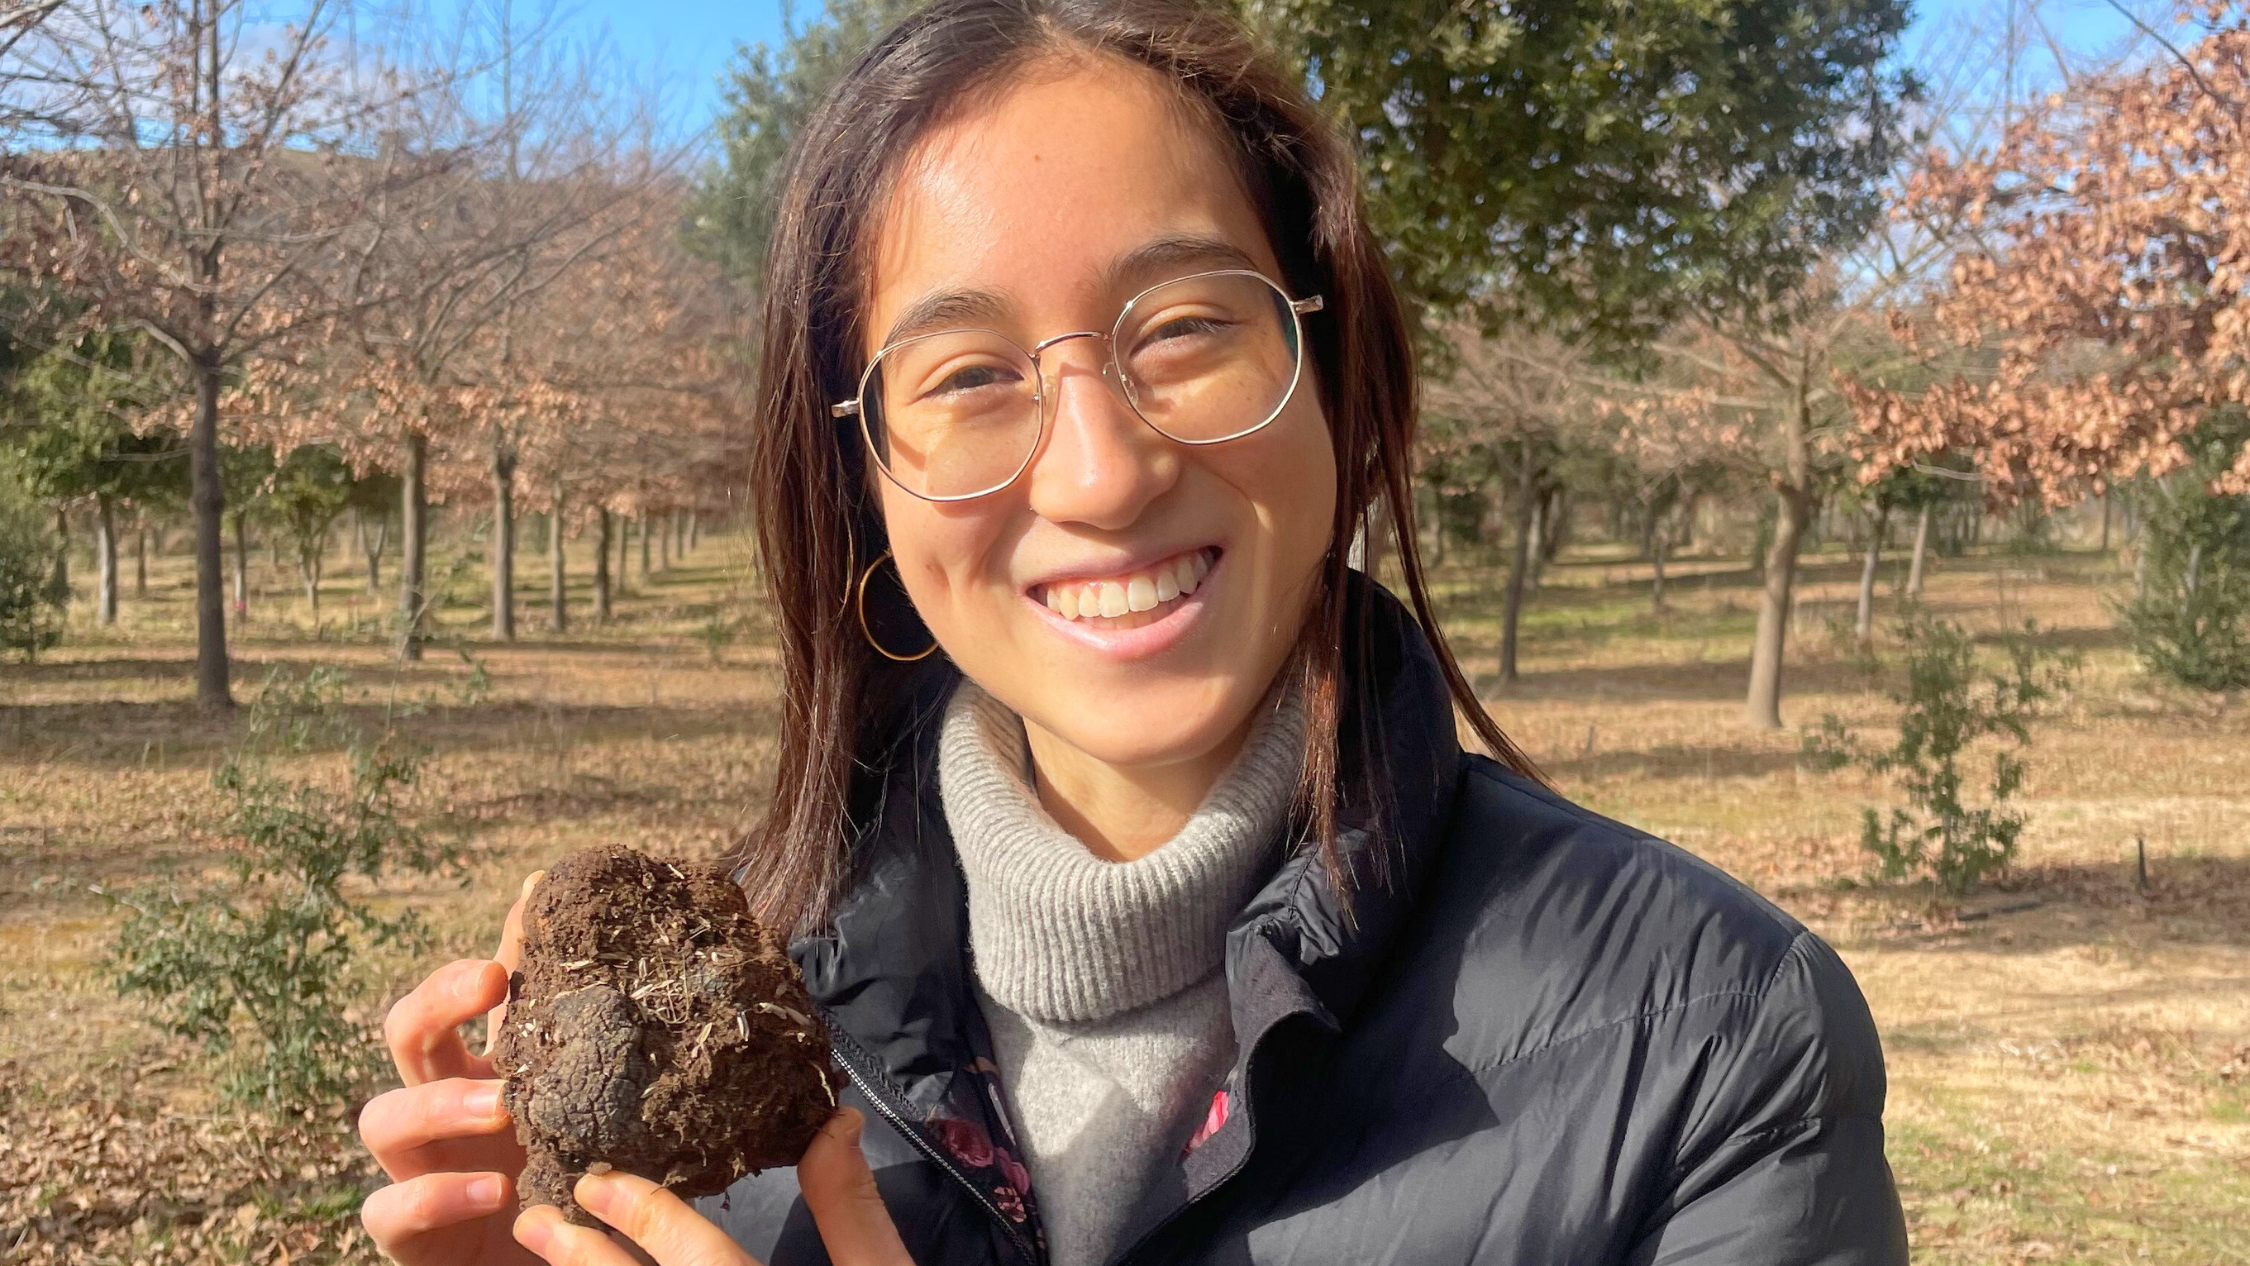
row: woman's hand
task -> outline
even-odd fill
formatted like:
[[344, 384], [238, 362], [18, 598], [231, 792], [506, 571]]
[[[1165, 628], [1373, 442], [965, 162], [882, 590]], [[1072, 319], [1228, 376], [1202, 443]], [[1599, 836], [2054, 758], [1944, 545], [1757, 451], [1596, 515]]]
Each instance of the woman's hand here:
[[504, 1018], [509, 976], [518, 963], [524, 903], [540, 875], [533, 874], [507, 915], [496, 960], [459, 960], [435, 971], [390, 1010], [385, 1022], [385, 1038], [404, 1085], [371, 1100], [360, 1116], [360, 1137], [393, 1181], [370, 1195], [362, 1207], [362, 1223], [382, 1253], [406, 1266], [518, 1266], [536, 1261], [511, 1236], [515, 1177], [525, 1163], [488, 1054], [472, 1054], [457, 1027], [479, 1015], [489, 1015], [488, 1034], [496, 1039]]
[[[848, 1107], [829, 1118], [796, 1169], [802, 1195], [834, 1266], [912, 1266], [859, 1145], [863, 1118]], [[578, 1203], [631, 1241], [658, 1266], [758, 1266], [754, 1259], [680, 1198], [647, 1179], [614, 1171], [582, 1178], [572, 1190]], [[639, 1266], [633, 1254], [600, 1230], [569, 1225], [554, 1206], [541, 1205], [524, 1211], [515, 1223], [515, 1238], [552, 1266]]]

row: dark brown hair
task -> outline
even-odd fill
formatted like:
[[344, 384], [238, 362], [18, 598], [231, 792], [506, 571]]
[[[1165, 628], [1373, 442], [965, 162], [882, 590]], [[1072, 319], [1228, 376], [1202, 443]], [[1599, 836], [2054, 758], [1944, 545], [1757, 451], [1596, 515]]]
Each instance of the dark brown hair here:
[[780, 646], [783, 715], [777, 781], [769, 811], [741, 846], [747, 887], [777, 927], [817, 926], [837, 894], [852, 833], [854, 770], [879, 764], [910, 719], [900, 714], [915, 672], [880, 657], [866, 641], [852, 602], [858, 577], [886, 548], [857, 430], [830, 417], [829, 402], [851, 396], [862, 365], [868, 246], [901, 160], [947, 112], [1043, 57], [1072, 53], [1109, 55], [1152, 69], [1217, 129], [1252, 193], [1291, 294], [1326, 296], [1326, 314], [1306, 327], [1339, 472], [1335, 519], [1320, 582], [1288, 667], [1302, 687], [1308, 725], [1300, 809], [1333, 873], [1343, 773], [1380, 779], [1379, 763], [1340, 758], [1341, 690], [1368, 690], [1367, 674], [1345, 672], [1347, 585], [1347, 549], [1379, 497], [1401, 519], [1397, 556], [1411, 604], [1435, 652], [1455, 703], [1497, 759], [1536, 778], [1536, 770], [1481, 707], [1432, 618], [1410, 520], [1409, 458], [1417, 408], [1413, 347], [1406, 315], [1362, 212], [1352, 155], [1290, 78], [1231, 17], [1195, 0], [934, 0], [876, 42], [811, 117], [794, 145], [770, 240], [752, 490]]

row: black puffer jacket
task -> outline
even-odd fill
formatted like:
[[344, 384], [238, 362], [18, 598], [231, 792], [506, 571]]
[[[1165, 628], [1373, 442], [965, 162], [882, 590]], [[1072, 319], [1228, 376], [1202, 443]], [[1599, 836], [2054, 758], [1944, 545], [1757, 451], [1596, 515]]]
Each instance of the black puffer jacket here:
[[[1677, 848], [1595, 815], [1459, 747], [1448, 698], [1424, 639], [1394, 600], [1365, 585], [1382, 742], [1396, 794], [1382, 831], [1348, 833], [1345, 854], [1364, 874], [1388, 847], [1389, 882], [1361, 884], [1348, 921], [1323, 868], [1294, 853], [1234, 922], [1225, 963], [1241, 1056], [1212, 1117], [1220, 1123], [1138, 1211], [1127, 1261], [1322, 1266], [1621, 1263], [1904, 1263], [1905, 1230], [1883, 1149], [1884, 1070], [1875, 1027], [1849, 972], [1825, 943], [1735, 880]], [[878, 781], [853, 887], [829, 933], [793, 947], [869, 1124], [865, 1145], [888, 1206], [919, 1266], [1037, 1266], [1046, 1256], [969, 977], [964, 892], [935, 788], [935, 722], [947, 683], [933, 674], [921, 690], [920, 724]], [[701, 1206], [751, 1252], [775, 1266], [827, 1261], [789, 1170], [754, 1176]]]

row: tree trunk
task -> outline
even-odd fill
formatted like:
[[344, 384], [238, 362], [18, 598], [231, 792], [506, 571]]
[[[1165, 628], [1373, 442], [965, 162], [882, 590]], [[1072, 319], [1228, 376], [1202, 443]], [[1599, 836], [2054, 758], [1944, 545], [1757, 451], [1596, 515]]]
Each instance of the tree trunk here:
[[612, 615], [610, 550], [614, 518], [606, 507], [598, 511], [596, 522], [596, 537], [593, 579], [594, 615], [598, 623], [606, 623]]
[[2192, 610], [2192, 605], [2198, 593], [2200, 581], [2200, 573], [2204, 544], [2198, 541], [2191, 544], [2185, 566], [2183, 590], [2182, 619], [2188, 618]]
[[623, 596], [628, 590], [627, 584], [631, 527], [631, 518], [613, 512], [611, 528], [616, 547], [615, 565], [612, 574], [612, 584], [615, 596]]
[[673, 561], [672, 544], [672, 516], [668, 511], [665, 516], [657, 520], [654, 524], [657, 536], [658, 558], [660, 569], [667, 572], [671, 569]]
[[1918, 600], [1922, 595], [1932, 516], [1932, 507], [1926, 503], [1920, 507], [1906, 586], [1906, 597]]
[[687, 517], [687, 528], [688, 532], [687, 547], [691, 552], [700, 548], [700, 515], [692, 512]]
[[673, 558], [684, 566], [687, 553], [687, 516], [685, 512], [675, 510], [670, 513], [669, 519], [673, 541]]
[[1782, 672], [1788, 626], [1793, 613], [1794, 573], [1806, 529], [1817, 509], [1811, 485], [1811, 408], [1808, 393], [1812, 367], [1803, 364], [1794, 383], [1794, 399], [1785, 419], [1783, 470], [1777, 484], [1777, 504], [1773, 538], [1766, 557], [1763, 595], [1752, 653], [1746, 709], [1750, 724], [1769, 729], [1781, 729]]
[[551, 614], [553, 629], [558, 633], [566, 631], [568, 626], [564, 524], [565, 494], [558, 488], [554, 494], [549, 519]]
[[55, 515], [55, 529], [60, 545], [48, 583], [49, 592], [57, 596], [59, 601], [67, 603], [70, 591], [70, 575], [69, 558], [71, 539], [67, 509], [57, 508]]
[[198, 702], [206, 708], [223, 709], [232, 707], [225, 625], [225, 602], [222, 557], [222, 533], [225, 504], [218, 454], [218, 402], [223, 368], [214, 357], [204, 356], [193, 365], [197, 402], [190, 433], [191, 503], [195, 530], [197, 659], [196, 672]]
[[644, 509], [637, 514], [636, 519], [640, 558], [640, 574], [644, 586], [650, 583], [652, 572], [651, 561], [650, 514]]
[[355, 511], [355, 522], [358, 528], [360, 545], [366, 559], [366, 587], [370, 594], [380, 593], [380, 559], [387, 540], [388, 518], [386, 514], [377, 514], [375, 530], [372, 534], [367, 531], [367, 511]]
[[1878, 509], [1867, 543], [1859, 589], [1855, 635], [1859, 643], [1866, 646], [1871, 640], [1874, 591], [1884, 533], [1887, 525], [1888, 505], [1881, 505]]
[[495, 500], [491, 560], [492, 610], [492, 635], [497, 640], [510, 643], [516, 640], [513, 600], [513, 570], [516, 534], [512, 481], [517, 463], [513, 455], [497, 437], [494, 442], [491, 472]]
[[117, 621], [119, 580], [115, 513], [111, 498], [104, 493], [96, 496], [96, 539], [98, 586], [97, 591], [97, 623], [102, 626], [113, 626]]
[[234, 544], [233, 588], [235, 612], [238, 619], [247, 621], [247, 596], [248, 547], [246, 527], [246, 510], [238, 509], [232, 513]]
[[1667, 533], [1660, 531], [1654, 537], [1649, 550], [1653, 566], [1652, 597], [1652, 610], [1659, 614], [1665, 611], [1666, 557], [1669, 544]]
[[1782, 670], [1788, 624], [1793, 611], [1793, 583], [1799, 548], [1813, 509], [1809, 493], [1801, 488], [1785, 487], [1778, 492], [1780, 503], [1773, 539], [1765, 559], [1765, 583], [1754, 642], [1746, 709], [1752, 725], [1770, 729], [1783, 728], [1779, 707], [1782, 689]]
[[326, 543], [325, 533], [320, 541], [302, 550], [299, 562], [301, 576], [310, 607], [314, 626], [317, 632], [320, 623], [319, 588]]
[[1500, 678], [1503, 683], [1511, 683], [1519, 679], [1518, 657], [1519, 625], [1525, 589], [1532, 558], [1537, 471], [1527, 442], [1519, 456], [1519, 469], [1514, 510], [1514, 535], [1512, 559], [1505, 594], [1500, 662]]
[[136, 540], [135, 544], [136, 558], [135, 592], [136, 600], [146, 600], [148, 591], [147, 574], [149, 550], [149, 533], [144, 517], [140, 517], [136, 525]]
[[2112, 495], [2106, 490], [2102, 497], [2102, 510], [2099, 552], [2106, 556], [2111, 548]]
[[402, 472], [402, 556], [400, 572], [400, 634], [399, 653], [402, 659], [419, 660], [423, 655], [423, 631], [425, 611], [425, 568], [428, 528], [426, 474], [428, 443], [426, 435], [414, 430], [408, 434], [405, 468]]

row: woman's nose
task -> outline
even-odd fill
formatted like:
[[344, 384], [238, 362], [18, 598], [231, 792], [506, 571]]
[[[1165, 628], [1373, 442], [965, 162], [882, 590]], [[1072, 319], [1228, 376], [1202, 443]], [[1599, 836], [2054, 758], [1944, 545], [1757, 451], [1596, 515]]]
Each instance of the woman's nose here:
[[1177, 447], [1140, 420], [1124, 399], [1121, 384], [1102, 368], [1106, 346], [1089, 338], [1067, 355], [1051, 353], [1055, 370], [1046, 394], [1051, 415], [1044, 442], [1028, 474], [1031, 509], [1051, 522], [1074, 522], [1111, 531], [1131, 526], [1150, 503], [1177, 482], [1180, 458]]

